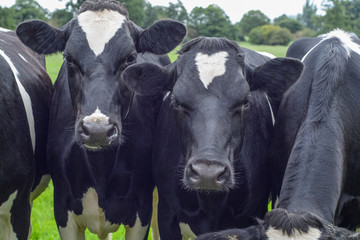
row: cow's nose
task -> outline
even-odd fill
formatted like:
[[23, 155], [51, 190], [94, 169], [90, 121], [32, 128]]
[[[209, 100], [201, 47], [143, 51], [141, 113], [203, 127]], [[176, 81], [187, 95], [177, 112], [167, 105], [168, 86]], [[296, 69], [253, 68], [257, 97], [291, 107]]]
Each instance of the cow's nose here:
[[84, 146], [90, 150], [99, 150], [110, 145], [119, 135], [119, 131], [118, 127], [114, 124], [107, 122], [102, 121], [95, 118], [90, 120], [84, 121], [81, 122], [79, 132], [80, 130], [80, 136]]
[[230, 167], [226, 164], [219, 162], [203, 159], [199, 160], [196, 160], [186, 166], [185, 177], [191, 188], [199, 189], [204, 190], [219, 190], [217, 191], [225, 190], [232, 187], [234, 183], [233, 182], [231, 175]]

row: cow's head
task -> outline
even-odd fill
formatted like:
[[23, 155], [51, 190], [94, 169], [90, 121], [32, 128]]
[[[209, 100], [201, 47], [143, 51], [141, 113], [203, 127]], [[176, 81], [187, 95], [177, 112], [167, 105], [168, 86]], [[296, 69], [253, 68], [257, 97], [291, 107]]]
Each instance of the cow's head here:
[[[251, 90], [262, 89], [267, 92], [272, 87], [272, 83], [279, 87], [279, 83], [294, 82], [299, 76], [302, 71], [303, 64], [299, 60], [284, 58], [278, 58], [271, 60], [260, 66], [253, 68], [247, 65], [244, 60], [245, 57], [236, 43], [222, 38], [197, 38], [183, 46], [177, 61], [165, 68], [159, 67], [149, 63], [139, 64], [132, 66], [125, 71], [123, 75], [125, 81], [130, 87], [141, 94], [155, 93], [161, 91], [170, 91], [171, 103], [175, 112], [182, 145], [183, 155], [187, 162], [184, 171], [183, 182], [186, 187], [194, 189], [215, 190], [226, 190], [235, 186], [234, 160], [239, 156], [242, 145], [247, 118], [252, 103]], [[273, 95], [276, 89], [271, 89]]]
[[122, 129], [121, 118], [125, 118], [131, 105], [133, 94], [122, 82], [121, 75], [125, 68], [137, 62], [137, 53], [150, 52], [157, 54], [164, 54], [170, 51], [180, 43], [186, 34], [186, 29], [183, 24], [175, 21], [166, 20], [158, 22], [147, 29], [143, 30], [129, 20], [127, 11], [122, 4], [116, 1], [106, 0], [102, 1], [94, 0], [88, 0], [81, 7], [77, 16], [58, 30], [39, 20], [28, 21], [19, 25], [16, 31], [21, 41], [38, 53], [49, 54], [59, 51], [63, 51], [65, 60], [63, 66], [64, 70], [67, 75], [72, 103], [76, 119], [75, 130], [75, 137], [78, 142], [90, 150], [98, 150], [111, 145], [116, 145], [120, 143]]

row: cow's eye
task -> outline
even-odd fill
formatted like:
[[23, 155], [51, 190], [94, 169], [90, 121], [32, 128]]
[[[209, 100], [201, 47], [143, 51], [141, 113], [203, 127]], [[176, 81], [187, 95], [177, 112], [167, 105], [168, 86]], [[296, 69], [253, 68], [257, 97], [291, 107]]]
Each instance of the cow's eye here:
[[67, 54], [64, 54], [64, 60], [65, 58], [68, 64], [72, 64], [73, 62], [73, 60], [71, 56]]
[[128, 65], [131, 65], [135, 63], [136, 63], [137, 57], [137, 55], [135, 54], [130, 55], [126, 60], [126, 64]]
[[247, 99], [245, 99], [243, 103], [243, 107], [246, 108], [248, 108], [250, 105], [250, 101]]
[[175, 109], [176, 110], [183, 113], [187, 114], [191, 114], [189, 113], [193, 110], [191, 108], [183, 104], [180, 104], [177, 100], [173, 100], [173, 105]]

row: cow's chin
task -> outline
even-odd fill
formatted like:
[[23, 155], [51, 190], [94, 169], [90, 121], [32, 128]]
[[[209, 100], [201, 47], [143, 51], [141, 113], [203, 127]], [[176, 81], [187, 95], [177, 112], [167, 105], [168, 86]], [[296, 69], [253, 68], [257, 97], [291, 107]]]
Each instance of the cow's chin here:
[[77, 141], [76, 141], [79, 146], [87, 151], [92, 152], [108, 151], [111, 150], [118, 148], [123, 142], [121, 136], [120, 137], [118, 136], [110, 142], [106, 143], [100, 143], [102, 144], [95, 142], [84, 142], [81, 138], [77, 138]]

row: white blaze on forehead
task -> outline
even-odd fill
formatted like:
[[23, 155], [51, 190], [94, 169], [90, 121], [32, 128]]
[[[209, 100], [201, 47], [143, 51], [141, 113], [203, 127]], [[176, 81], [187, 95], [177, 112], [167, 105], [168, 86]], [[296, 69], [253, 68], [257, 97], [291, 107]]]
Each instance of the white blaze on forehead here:
[[33, 152], [35, 152], [35, 129], [34, 118], [33, 114], [31, 98], [18, 78], [19, 74], [16, 68], [10, 58], [1, 50], [0, 51], [0, 55], [6, 60], [10, 67], [12, 71], [14, 76], [21, 96], [24, 106], [26, 113], [30, 134], [32, 144]]
[[114, 36], [118, 30], [118, 29], [122, 28], [122, 25], [127, 18], [116, 11], [105, 10], [100, 12], [88, 11], [81, 13], [78, 17], [78, 21], [80, 26], [85, 33], [89, 46], [96, 56], [100, 55], [103, 51], [106, 45]]
[[213, 81], [213, 79], [226, 73], [226, 63], [228, 59], [228, 53], [224, 51], [220, 51], [222, 52], [218, 52], [211, 55], [204, 54], [202, 53], [198, 53], [195, 59], [197, 68], [198, 70], [200, 79], [203, 83], [206, 88], [208, 88], [209, 84]]
[[104, 114], [100, 111], [98, 107], [97, 107], [95, 111], [95, 112], [88, 116], [84, 117], [83, 121], [85, 122], [83, 123], [92, 122], [93, 122], [95, 118], [96, 119], [95, 121], [99, 120], [100, 123], [100, 121], [103, 122], [104, 120], [107, 125], [109, 122], [109, 117]]
[[299, 230], [294, 229], [292, 234], [290, 236], [285, 233], [281, 230], [270, 227], [266, 232], [266, 234], [269, 239], [270, 240], [317, 240], [320, 238], [321, 234], [320, 230], [315, 228], [309, 227], [309, 229], [307, 233], [300, 232]]

